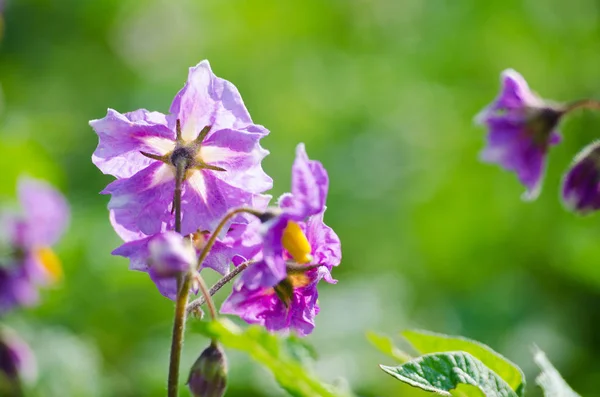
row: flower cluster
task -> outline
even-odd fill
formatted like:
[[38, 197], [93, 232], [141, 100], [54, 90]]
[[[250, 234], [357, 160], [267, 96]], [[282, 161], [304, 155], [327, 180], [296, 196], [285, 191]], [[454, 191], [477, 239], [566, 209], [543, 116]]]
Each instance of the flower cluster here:
[[[573, 110], [583, 108], [600, 109], [600, 103], [593, 100], [581, 100], [566, 104], [555, 103], [543, 99], [531, 91], [524, 78], [511, 68], [501, 73], [501, 91], [498, 97], [476, 117], [476, 122], [488, 127], [487, 146], [480, 155], [484, 162], [497, 163], [506, 169], [516, 173], [520, 181], [527, 188], [523, 199], [534, 200], [540, 193], [550, 147], [559, 144], [562, 139], [556, 128], [563, 117]], [[597, 143], [593, 143], [577, 156], [571, 168], [564, 177], [562, 194], [564, 203], [570, 209], [581, 214], [600, 209], [600, 151]]]
[[[207, 60], [190, 69], [187, 82], [175, 97], [168, 114], [139, 110], [125, 114], [109, 109], [105, 118], [89, 122], [100, 138], [92, 159], [101, 171], [117, 178], [101, 192], [112, 195], [108, 205], [110, 220], [116, 232], [125, 242], [112, 253], [129, 259], [131, 269], [147, 272], [163, 295], [174, 300], [180, 295], [182, 285], [190, 286], [189, 292], [197, 293], [203, 282], [199, 273], [207, 267], [227, 277], [233, 264], [238, 272], [247, 268], [235, 282], [233, 291], [221, 308], [222, 313], [235, 314], [248, 322], [261, 324], [270, 330], [294, 330], [301, 335], [309, 334], [314, 326], [314, 318], [318, 311], [316, 286], [321, 279], [334, 284], [330, 271], [341, 261], [340, 240], [323, 222], [328, 185], [327, 173], [319, 162], [309, 160], [302, 144], [298, 146], [292, 173], [292, 192], [281, 197], [277, 207], [269, 208], [270, 196], [265, 194], [272, 186], [272, 180], [262, 169], [261, 161], [268, 153], [259, 143], [269, 130], [253, 122], [236, 87], [229, 82], [214, 75]], [[192, 283], [181, 283], [185, 277], [192, 278]]]
[[18, 184], [18, 196], [23, 211], [19, 213], [6, 211], [2, 213], [0, 221], [2, 233], [0, 237], [0, 249], [2, 253], [0, 257], [0, 316], [17, 306], [29, 306], [35, 304], [38, 299], [38, 287], [58, 281], [62, 275], [62, 268], [59, 260], [51, 248], [59, 239], [68, 224], [69, 218], [68, 206], [63, 196], [45, 182], [27, 178], [22, 178]]
[[[28, 178], [21, 178], [18, 184], [18, 194], [21, 207], [21, 212], [3, 211], [0, 216], [1, 231], [0, 240], [0, 318], [9, 311], [20, 306], [30, 306], [38, 302], [38, 288], [58, 281], [62, 275], [62, 268], [59, 260], [50, 247], [58, 241], [69, 221], [69, 209], [66, 201], [61, 194], [45, 182]], [[26, 343], [7, 327], [0, 327], [0, 395], [16, 395], [21, 379], [31, 378], [35, 372], [35, 360]]]

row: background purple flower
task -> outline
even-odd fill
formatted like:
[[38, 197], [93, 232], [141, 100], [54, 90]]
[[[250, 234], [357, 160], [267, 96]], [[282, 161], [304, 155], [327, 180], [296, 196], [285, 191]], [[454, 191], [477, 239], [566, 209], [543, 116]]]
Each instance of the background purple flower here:
[[3, 212], [0, 221], [2, 228], [0, 243], [7, 251], [0, 261], [0, 313], [5, 312], [18, 305], [28, 306], [34, 304], [38, 298], [37, 287], [58, 280], [62, 275], [62, 269], [59, 260], [49, 246], [55, 244], [63, 233], [69, 221], [69, 211], [67, 202], [59, 192], [45, 182], [29, 178], [21, 178], [18, 183], [18, 194], [21, 207], [21, 213]]
[[562, 109], [558, 106], [544, 101], [531, 91], [523, 77], [511, 68], [502, 72], [501, 80], [502, 86], [499, 96], [476, 117], [476, 122], [488, 127], [487, 145], [481, 154], [481, 159], [486, 162], [497, 163], [506, 169], [515, 172], [521, 182], [527, 189], [523, 197], [528, 200], [535, 199], [539, 194], [545, 170], [549, 146], [558, 144], [562, 138], [555, 129], [563, 113]]
[[[254, 124], [235, 86], [213, 74], [208, 61], [204, 61], [189, 70], [188, 81], [172, 102], [170, 115], [140, 110], [122, 115], [110, 108], [105, 118], [89, 122], [99, 136], [99, 144], [92, 159], [101, 171], [118, 178], [102, 192], [113, 196], [108, 204], [114, 220], [122, 230], [150, 235], [173, 228], [174, 220], [171, 210], [175, 186], [175, 163], [183, 158], [187, 165], [182, 190], [182, 233], [187, 234], [202, 230], [213, 230], [229, 209], [244, 205], [253, 206], [266, 200], [261, 194], [272, 187], [272, 180], [262, 170], [261, 161], [269, 153], [261, 147], [258, 141], [269, 133], [264, 127]], [[176, 136], [177, 121], [180, 121], [181, 137]], [[206, 136], [199, 135], [205, 129]]]
[[566, 207], [575, 212], [582, 214], [586, 214], [600, 209], [600, 142], [594, 142], [582, 150], [576, 157], [571, 167], [565, 175], [563, 182], [562, 195]]
[[15, 332], [5, 327], [0, 327], [0, 393], [2, 390], [2, 380], [5, 379], [10, 383], [15, 384], [21, 380], [25, 380], [32, 381], [37, 375], [37, 367], [35, 358], [29, 346], [22, 340], [18, 336]]

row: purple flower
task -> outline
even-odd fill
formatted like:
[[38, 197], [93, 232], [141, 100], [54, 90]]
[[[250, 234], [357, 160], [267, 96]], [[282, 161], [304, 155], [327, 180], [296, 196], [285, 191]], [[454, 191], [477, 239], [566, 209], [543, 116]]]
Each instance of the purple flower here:
[[546, 159], [549, 147], [557, 144], [562, 140], [556, 128], [565, 110], [563, 106], [549, 103], [543, 100], [530, 90], [524, 78], [514, 70], [509, 69], [502, 73], [502, 88], [498, 97], [476, 117], [476, 122], [486, 126], [489, 131], [486, 147], [481, 154], [481, 159], [486, 162], [497, 163], [509, 171], [514, 171], [527, 190], [522, 197], [527, 200], [533, 200], [539, 195], [546, 166]]
[[564, 177], [562, 191], [563, 201], [568, 209], [581, 214], [586, 214], [600, 209], [600, 142], [594, 142], [582, 150], [576, 157], [571, 167]]
[[0, 313], [3, 313], [18, 305], [30, 306], [38, 300], [37, 286], [47, 284], [58, 280], [62, 275], [62, 269], [59, 260], [50, 247], [56, 243], [64, 231], [69, 221], [69, 211], [67, 202], [61, 194], [45, 182], [28, 178], [21, 178], [18, 184], [18, 195], [22, 210], [21, 214], [6, 212], [1, 215], [2, 233], [0, 237], [0, 244], [5, 252], [0, 259]]
[[336, 283], [329, 272], [341, 262], [341, 247], [339, 239], [333, 230], [323, 222], [328, 185], [327, 173], [319, 162], [308, 160], [303, 144], [299, 144], [292, 172], [292, 193], [280, 197], [278, 211], [273, 211], [262, 226], [262, 252], [256, 257], [257, 262], [249, 267], [234, 284], [232, 293], [223, 304], [221, 308], [222, 313], [238, 315], [248, 323], [261, 324], [271, 331], [288, 330], [292, 329], [301, 335], [308, 335], [314, 329], [314, 319], [319, 310], [317, 284], [322, 279], [330, 283]]
[[[136, 240], [128, 241], [113, 251], [112, 254], [125, 257], [130, 260], [130, 269], [148, 273], [162, 295], [173, 300], [177, 297], [177, 275], [197, 266], [197, 257], [210, 236], [209, 232], [198, 232], [185, 238], [172, 231], [150, 235]], [[225, 236], [217, 239], [201, 268], [210, 268], [223, 275], [229, 274], [230, 264], [238, 265], [248, 258], [255, 256], [260, 247], [256, 246], [245, 246], [241, 236], [248, 226], [244, 224], [232, 224]], [[189, 250], [193, 246], [196, 250]], [[195, 287], [192, 292], [197, 293]]]
[[103, 173], [114, 175], [118, 179], [107, 186], [103, 193], [113, 195], [108, 205], [114, 222], [120, 226], [118, 232], [149, 236], [167, 230], [172, 230], [174, 226], [172, 207], [177, 169], [181, 170], [182, 188], [182, 233], [187, 234], [202, 230], [213, 230], [229, 209], [244, 205], [252, 206], [265, 199], [261, 194], [272, 187], [272, 180], [262, 170], [261, 161], [269, 153], [259, 145], [260, 139], [269, 133], [267, 129], [253, 123], [237, 89], [229, 82], [214, 76], [207, 60], [189, 70], [188, 81], [172, 102], [169, 115], [143, 110], [122, 114], [110, 109], [105, 118], [89, 122], [99, 136], [99, 144], [91, 159]]
[[[5, 327], [0, 328], [0, 392], [7, 391], [2, 387], [8, 387], [9, 390], [14, 389], [18, 390], [18, 385], [21, 380], [33, 380], [37, 374], [37, 367], [35, 358], [28, 345], [18, 337], [15, 332]], [[3, 383], [6, 379], [7, 383]], [[14, 395], [9, 393], [7, 395]]]

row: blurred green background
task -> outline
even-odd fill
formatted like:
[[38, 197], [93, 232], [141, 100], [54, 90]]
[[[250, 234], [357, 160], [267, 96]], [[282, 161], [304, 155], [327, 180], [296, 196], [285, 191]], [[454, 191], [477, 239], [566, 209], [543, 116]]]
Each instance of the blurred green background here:
[[[107, 221], [107, 197], [97, 194], [112, 178], [102, 175], [89, 161], [98, 141], [87, 120], [104, 117], [107, 106], [123, 112], [144, 108], [166, 112], [173, 97], [185, 82], [188, 67], [208, 58], [216, 74], [237, 85], [255, 121], [272, 130], [262, 144], [271, 151], [263, 166], [275, 181], [274, 196], [289, 189], [290, 169], [296, 143], [303, 140], [311, 157], [322, 161], [330, 173], [331, 187], [326, 220], [342, 237], [344, 260], [334, 274], [340, 283], [320, 288], [321, 310], [314, 333], [307, 339], [319, 350], [318, 373], [327, 381], [342, 377], [362, 396], [424, 396], [381, 372], [376, 364], [391, 362], [368, 345], [363, 333], [370, 328], [391, 334], [410, 326], [468, 336], [490, 345], [526, 369], [530, 395], [541, 395], [532, 384], [535, 373], [529, 349], [534, 342], [545, 350], [575, 390], [584, 395], [597, 395], [600, 367], [600, 217], [579, 218], [565, 211], [558, 199], [561, 176], [577, 151], [600, 134], [600, 115], [586, 112], [575, 113], [562, 127], [566, 141], [553, 150], [542, 196], [533, 204], [520, 201], [521, 187], [513, 175], [477, 161], [485, 131], [472, 125], [472, 117], [498, 93], [500, 72], [509, 66], [517, 69], [542, 96], [565, 101], [600, 94], [600, 2], [591, 0], [466, 0], [308, 0], [292, 2], [277, 0], [147, 0], [7, 0], [0, 56], [0, 195], [12, 199], [17, 177], [23, 173], [50, 180], [68, 196], [73, 210], [72, 227], [57, 249], [65, 268], [65, 280], [60, 287], [44, 292], [41, 306], [15, 312], [6, 319], [34, 347], [39, 363], [39, 378], [30, 396], [164, 396], [173, 303], [162, 297], [145, 274], [128, 271], [126, 260], [109, 254], [120, 243]], [[227, 396], [280, 396], [270, 376], [242, 355], [230, 351], [231, 385]], [[191, 334], [184, 349], [182, 378], [208, 342]]]

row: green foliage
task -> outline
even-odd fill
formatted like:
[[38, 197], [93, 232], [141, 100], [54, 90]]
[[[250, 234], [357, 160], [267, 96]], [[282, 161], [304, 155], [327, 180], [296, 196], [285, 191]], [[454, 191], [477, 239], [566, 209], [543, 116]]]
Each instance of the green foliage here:
[[463, 351], [469, 353], [478, 359], [486, 366], [500, 377], [520, 396], [524, 395], [525, 381], [525, 376], [519, 367], [501, 355], [482, 343], [459, 336], [451, 336], [419, 330], [410, 330], [402, 332], [402, 336], [421, 354], [426, 354], [438, 352]]
[[[271, 334], [261, 327], [253, 326], [242, 329], [226, 319], [209, 322], [195, 321], [190, 324], [191, 329], [213, 339], [217, 340], [227, 347], [245, 352], [257, 362], [263, 365], [271, 371], [279, 385], [291, 395], [297, 397], [339, 397], [347, 395], [320, 381], [303, 365], [305, 354], [308, 350], [305, 343], [294, 337], [284, 338]], [[302, 354], [302, 360], [298, 359], [298, 354]]]
[[[397, 367], [380, 366], [384, 371], [394, 377], [410, 385], [424, 390], [438, 393], [445, 396], [452, 396], [451, 391], [462, 384], [476, 386], [488, 397], [516, 397], [517, 395], [506, 382], [471, 354], [463, 352], [450, 352], [444, 353], [427, 354]], [[482, 395], [476, 391], [472, 394], [473, 388], [467, 390], [462, 388], [459, 392], [468, 397]]]
[[484, 344], [459, 336], [452, 336], [419, 330], [402, 331], [402, 335], [421, 357], [410, 360], [410, 356], [395, 346], [390, 338], [370, 332], [367, 336], [372, 344], [385, 354], [405, 364], [397, 367], [380, 366], [385, 372], [408, 384], [428, 391], [432, 391], [446, 395], [465, 396], [479, 396], [482, 392], [486, 396], [524, 396], [525, 378], [520, 368]]
[[579, 397], [579, 394], [573, 391], [550, 362], [543, 351], [535, 347], [534, 354], [534, 360], [540, 368], [542, 372], [536, 379], [536, 384], [542, 388], [546, 397]]
[[400, 349], [394, 345], [392, 338], [372, 331], [368, 331], [366, 335], [370, 343], [381, 352], [386, 355], [398, 362], [403, 363], [410, 360], [411, 356], [404, 352]]
[[454, 397], [486, 397], [485, 393], [478, 387], [473, 385], [464, 384], [460, 384], [454, 389], [450, 391], [451, 395]]

